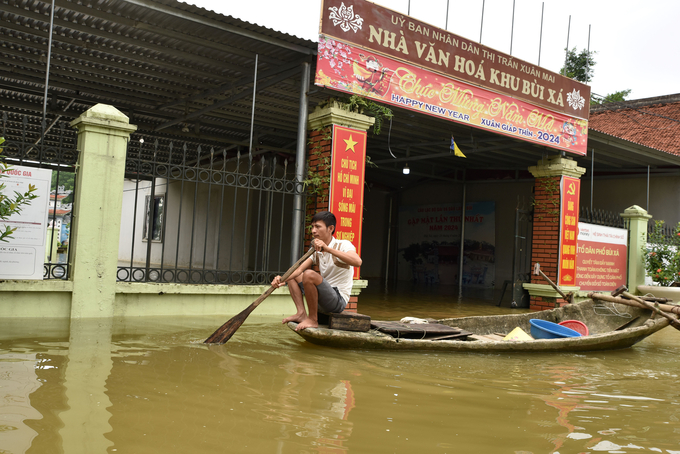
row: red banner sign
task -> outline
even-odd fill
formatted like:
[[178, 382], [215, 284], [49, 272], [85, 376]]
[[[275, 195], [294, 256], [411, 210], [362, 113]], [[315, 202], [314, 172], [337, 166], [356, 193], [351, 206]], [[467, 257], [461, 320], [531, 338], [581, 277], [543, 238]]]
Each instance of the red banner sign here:
[[571, 286], [575, 285], [576, 275], [576, 265], [579, 209], [580, 187], [580, 180], [572, 177], [563, 176], [560, 184], [561, 202], [559, 251], [558, 272], [558, 285], [564, 285]]
[[578, 232], [576, 275], [575, 285], [579, 286], [580, 290], [601, 291], [612, 291], [627, 283], [627, 230], [584, 223], [578, 223]]
[[589, 111], [590, 87], [582, 83], [503, 53], [470, 40], [376, 4], [363, 0], [322, 0], [320, 34], [332, 37], [399, 59], [496, 92], [576, 118], [588, 119]]
[[502, 95], [374, 53], [322, 36], [320, 37], [315, 84], [336, 90], [377, 99], [384, 103], [494, 132], [519, 139], [586, 156], [588, 128], [587, 120], [573, 118]]
[[[364, 184], [367, 132], [336, 125], [333, 125], [330, 199], [330, 211], [336, 216], [337, 222], [335, 238], [351, 241], [356, 248], [359, 255], [361, 255], [361, 244]], [[359, 268], [355, 267], [354, 278], [359, 279]]]

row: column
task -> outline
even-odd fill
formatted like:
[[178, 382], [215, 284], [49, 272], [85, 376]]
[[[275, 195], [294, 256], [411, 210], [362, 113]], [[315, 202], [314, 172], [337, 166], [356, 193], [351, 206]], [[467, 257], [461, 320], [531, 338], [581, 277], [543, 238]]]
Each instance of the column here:
[[[551, 279], [554, 283], [558, 284], [558, 260], [560, 256], [561, 210], [562, 196], [560, 184], [563, 176], [579, 179], [587, 169], [578, 166], [573, 159], [556, 155], [540, 161], [528, 169], [536, 179], [534, 190], [534, 206], [532, 244], [532, 268], [538, 262], [543, 273]], [[546, 310], [555, 308], [566, 303], [562, 298], [542, 276], [532, 274], [530, 284], [525, 284], [524, 288], [528, 290], [530, 295], [530, 308], [534, 310]], [[563, 285], [559, 287], [565, 292], [577, 291], [579, 287]]]
[[620, 216], [625, 219], [628, 225], [629, 235], [628, 262], [628, 274], [627, 279], [629, 288], [631, 293], [635, 293], [638, 286], [645, 284], [645, 279], [646, 273], [643, 255], [643, 249], [646, 250], [647, 240], [648, 222], [652, 217], [647, 211], [636, 205], [627, 208]]
[[[308, 199], [305, 211], [305, 244], [308, 245], [311, 240], [311, 232], [306, 228], [310, 225], [312, 216], [318, 211], [329, 210], [330, 196], [331, 163], [333, 159], [332, 151], [334, 147], [333, 124], [361, 132], [366, 131], [375, 122], [374, 118], [347, 110], [337, 103], [333, 104], [323, 108], [318, 108], [309, 115], [308, 129], [309, 135], [307, 155], [308, 161], [308, 170], [307, 177], [312, 185], [307, 187], [307, 193], [311, 188], [312, 195]], [[366, 288], [366, 281], [360, 281], [356, 275], [351, 296], [346, 311], [357, 312], [358, 296], [362, 288]], [[360, 251], [360, 241], [352, 241], [356, 248]], [[334, 213], [336, 217], [340, 223], [339, 213]], [[360, 200], [363, 204], [363, 194]]]
[[124, 177], [127, 146], [130, 134], [136, 130], [136, 126], [130, 125], [128, 117], [111, 105], [97, 104], [72, 122], [71, 126], [78, 128], [78, 147], [79, 151], [71, 244], [72, 250], [72, 272], [73, 288], [71, 308], [71, 318], [112, 317], [114, 305]]

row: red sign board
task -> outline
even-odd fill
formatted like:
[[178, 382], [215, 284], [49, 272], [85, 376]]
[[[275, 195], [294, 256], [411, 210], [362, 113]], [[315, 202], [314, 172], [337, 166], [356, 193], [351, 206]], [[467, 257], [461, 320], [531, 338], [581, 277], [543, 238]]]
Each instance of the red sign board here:
[[582, 83], [521, 60], [470, 40], [376, 4], [363, 0], [322, 0], [320, 33], [400, 60], [420, 66], [495, 92], [577, 118], [588, 119], [589, 111], [590, 87]]
[[[356, 248], [359, 255], [361, 255], [361, 244], [364, 185], [367, 133], [359, 130], [333, 125], [333, 131], [330, 198], [330, 210], [336, 217], [337, 222], [335, 238], [351, 241]], [[359, 279], [359, 268], [355, 267], [354, 278]]]
[[560, 229], [558, 270], [558, 284], [561, 285], [571, 286], [575, 285], [578, 229], [580, 186], [580, 179], [566, 176], [562, 176], [560, 188], [561, 198]]
[[573, 118], [567, 115], [558, 113], [439, 74], [343, 43], [339, 41], [320, 36], [315, 84], [336, 90], [372, 98], [388, 104], [519, 139], [586, 156], [588, 128], [587, 120]]
[[579, 228], [577, 248], [576, 278], [575, 283], [581, 290], [602, 291], [613, 291], [627, 282], [627, 246], [628, 230], [584, 223], [579, 223]]

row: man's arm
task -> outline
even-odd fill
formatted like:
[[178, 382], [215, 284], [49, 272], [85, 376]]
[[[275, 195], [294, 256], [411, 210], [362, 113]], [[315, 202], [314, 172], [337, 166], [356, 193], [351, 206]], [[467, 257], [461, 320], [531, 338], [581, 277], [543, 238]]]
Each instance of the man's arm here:
[[[300, 265], [298, 269], [289, 276], [288, 281], [290, 281], [296, 278], [301, 274], [307, 269], [311, 268], [313, 263], [311, 258], [308, 258]], [[277, 275], [272, 281], [271, 285], [278, 288], [287, 284], [281, 281], [281, 276]]]
[[314, 239], [312, 243], [316, 250], [323, 252], [327, 252], [336, 257], [348, 265], [356, 267], [360, 267], [363, 261], [355, 251], [350, 251], [346, 252], [331, 248], [322, 241], [318, 239]]

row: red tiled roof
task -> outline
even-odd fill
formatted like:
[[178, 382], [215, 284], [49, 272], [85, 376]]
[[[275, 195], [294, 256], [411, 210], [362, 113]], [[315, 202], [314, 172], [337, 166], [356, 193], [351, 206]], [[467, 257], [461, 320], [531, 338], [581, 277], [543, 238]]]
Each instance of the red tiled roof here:
[[594, 130], [651, 148], [670, 153], [680, 156], [680, 94], [660, 97], [614, 103], [592, 107], [590, 115], [589, 128]]
[[[66, 214], [71, 212], [71, 210], [67, 210], [58, 208], [56, 210], [56, 216], [62, 216]], [[52, 208], [48, 210], [48, 217], [51, 217], [55, 212], [54, 208]]]

